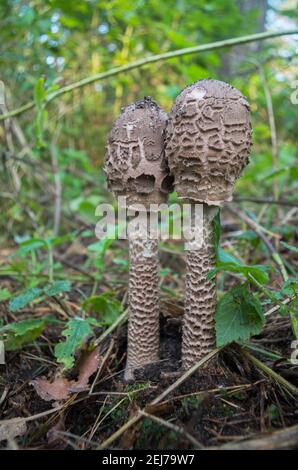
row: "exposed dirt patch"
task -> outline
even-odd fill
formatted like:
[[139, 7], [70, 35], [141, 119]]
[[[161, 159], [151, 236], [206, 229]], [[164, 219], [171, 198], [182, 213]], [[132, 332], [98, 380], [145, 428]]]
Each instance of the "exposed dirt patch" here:
[[[1, 366], [1, 419], [25, 418], [57, 408], [54, 412], [28, 421], [26, 434], [15, 439], [20, 448], [92, 448], [103, 442], [133, 416], [139, 408], [144, 408], [180, 377], [181, 333], [181, 318], [166, 316], [161, 320], [161, 361], [137, 372], [137, 381], [132, 385], [123, 383], [122, 373], [125, 364], [126, 326], [121, 326], [113, 335], [114, 345], [105, 364], [95, 383], [93, 375], [90, 382], [93, 388], [72, 395], [67, 401], [50, 403], [42, 400], [29, 383], [37, 377], [45, 376], [50, 379], [57, 375], [57, 368], [52, 362], [52, 356], [47, 342], [40, 342], [37, 349], [29, 346], [18, 353], [7, 353], [7, 366]], [[193, 445], [187, 437], [187, 432], [204, 446], [217, 446], [248, 437], [294, 425], [297, 420], [297, 411], [295, 407], [295, 399], [287, 390], [265, 375], [243, 355], [239, 347], [235, 345], [225, 349], [210, 366], [196, 372], [158, 404], [148, 408], [150, 413], [178, 427], [181, 431], [168, 429], [165, 425], [145, 417], [125, 432], [110, 446], [115, 448], [178, 449], [192, 449]], [[271, 343], [281, 331], [285, 336], [290, 327], [285, 319], [276, 319], [268, 324], [263, 334], [254, 341], [260, 345], [267, 341], [266, 347], [288, 357], [288, 345], [283, 341]], [[291, 383], [297, 382], [297, 369], [281, 361], [273, 361], [259, 357]], [[101, 355], [106, 354], [110, 341], [109, 337], [101, 347]], [[49, 337], [57, 335], [57, 331], [49, 329]], [[4, 440], [1, 445], [7, 446]]]

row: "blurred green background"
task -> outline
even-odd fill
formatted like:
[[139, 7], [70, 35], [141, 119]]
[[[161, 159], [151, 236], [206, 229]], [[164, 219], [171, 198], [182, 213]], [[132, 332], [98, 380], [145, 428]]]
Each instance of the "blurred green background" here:
[[[58, 98], [47, 106], [47, 111], [32, 109], [4, 122], [0, 129], [1, 175], [1, 238], [13, 243], [16, 236], [48, 232], [62, 233], [77, 221], [92, 221], [96, 204], [106, 197], [104, 178], [99, 170], [103, 159], [107, 134], [121, 107], [148, 94], [167, 111], [180, 90], [193, 81], [207, 77], [224, 80], [236, 86], [247, 96], [251, 105], [254, 133], [254, 144], [250, 165], [237, 186], [236, 196], [264, 197], [293, 199], [297, 190], [297, 105], [292, 104], [290, 99], [297, 73], [297, 36], [286, 36], [261, 42], [184, 56], [139, 68], [77, 89]], [[34, 0], [30, 1], [2, 0], [0, 6], [1, 23], [0, 38], [0, 52], [1, 79], [5, 86], [5, 104], [0, 106], [2, 113], [19, 107], [35, 97], [36, 104], [57, 88], [95, 74], [151, 55], [268, 30], [293, 29], [297, 26], [298, 9], [296, 1], [262, 0], [213, 0], [199, 2], [195, 0], [139, 1], [119, 0], [100, 1]], [[55, 205], [60, 204], [61, 214], [55, 214]]]

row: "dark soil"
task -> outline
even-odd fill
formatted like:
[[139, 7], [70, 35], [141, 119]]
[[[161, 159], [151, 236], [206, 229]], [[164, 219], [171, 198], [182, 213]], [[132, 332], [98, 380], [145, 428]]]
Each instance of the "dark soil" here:
[[[138, 408], [144, 408], [180, 376], [181, 324], [180, 307], [176, 305], [175, 313], [172, 317], [168, 308], [164, 307], [165, 313], [161, 321], [161, 362], [137, 372], [135, 384], [125, 384], [122, 379], [122, 373], [125, 363], [126, 337], [126, 326], [119, 327], [113, 334], [114, 345], [91, 393], [87, 390], [73, 395], [68, 401], [57, 403], [45, 402], [39, 397], [30, 383], [34, 378], [42, 376], [53, 378], [57, 373], [50, 346], [50, 339], [57, 342], [59, 332], [50, 327], [44, 337], [33, 347], [28, 347], [17, 353], [7, 353], [7, 365], [1, 366], [1, 419], [7, 420], [16, 417], [29, 417], [60, 406], [56, 412], [27, 421], [27, 431], [23, 436], [14, 438], [19, 448], [50, 449], [83, 449], [94, 448], [102, 443], [134, 415]], [[203, 446], [217, 446], [291, 426], [297, 422], [297, 404], [294, 397], [284, 388], [262, 372], [244, 356], [238, 345], [225, 348], [214, 362], [191, 376], [157, 405], [151, 406], [150, 413], [180, 428], [181, 432], [169, 429], [164, 425], [145, 417], [125, 432], [109, 447], [125, 449], [194, 449], [185, 432], [191, 435]], [[289, 342], [284, 339], [291, 332], [288, 320], [275, 317], [274, 321], [269, 320], [263, 334], [254, 340], [254, 344], [289, 358]], [[261, 360], [292, 383], [297, 383], [297, 368], [284, 361], [273, 361], [260, 356]], [[101, 354], [105, 354], [112, 338], [107, 338], [106, 343], [102, 344]], [[7, 441], [1, 444], [6, 447]]]

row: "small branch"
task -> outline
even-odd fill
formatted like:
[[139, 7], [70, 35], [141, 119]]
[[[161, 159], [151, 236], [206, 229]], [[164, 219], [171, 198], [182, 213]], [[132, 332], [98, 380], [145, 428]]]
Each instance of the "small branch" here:
[[258, 359], [243, 348], [241, 348], [242, 353], [252, 362], [267, 375], [269, 376], [286, 389], [287, 389], [287, 391], [296, 396], [298, 396], [298, 388], [289, 382], [270, 368], [265, 364]]
[[269, 434], [265, 436], [252, 438], [244, 440], [240, 442], [228, 443], [218, 447], [210, 447], [206, 449], [229, 450], [282, 450], [293, 449], [297, 448], [298, 440], [298, 425], [296, 425], [291, 427], [274, 432]]
[[56, 147], [53, 141], [50, 146], [50, 152], [54, 177], [55, 187], [55, 198], [54, 215], [54, 219], [53, 230], [54, 236], [57, 236], [59, 232], [61, 216], [62, 196], [62, 186], [60, 173], [58, 163], [57, 152]]
[[230, 203], [239, 202], [251, 202], [259, 204], [273, 204], [291, 207], [298, 207], [298, 202], [294, 201], [294, 202], [278, 199], [279, 200], [266, 199], [262, 199], [250, 197], [246, 197], [242, 198], [234, 197], [232, 202]]
[[264, 234], [265, 233], [271, 237], [278, 238], [279, 238], [279, 235], [269, 231], [269, 230], [262, 226], [243, 212], [235, 209], [230, 206], [226, 206], [226, 209], [235, 216], [245, 222], [262, 240], [267, 247], [270, 252], [275, 252], [275, 249], [271, 243], [268, 239]]
[[[280, 309], [280, 305], [275, 305], [275, 306], [271, 308], [263, 314], [265, 315], [263, 316], [267, 316], [272, 314], [273, 313], [274, 313]], [[294, 300], [294, 297], [291, 298], [289, 297], [287, 298], [281, 302], [283, 305], [287, 305], [289, 303], [293, 300]]]
[[157, 423], [168, 428], [177, 433], [183, 436], [184, 436], [191, 442], [195, 449], [203, 449], [204, 447], [201, 443], [197, 441], [194, 437], [182, 428], [161, 418], [155, 416], [148, 413], [144, 411], [140, 411], [141, 415], [148, 418]]
[[284, 281], [288, 281], [288, 275], [282, 260], [279, 254], [274, 247], [271, 242], [265, 235], [264, 233], [266, 233], [273, 237], [278, 238], [278, 236], [261, 226], [255, 221], [241, 211], [238, 211], [230, 206], [226, 206], [227, 210], [231, 213], [245, 222], [259, 237], [267, 247], [272, 258], [275, 262], [279, 269], [284, 280]]
[[91, 386], [88, 394], [91, 395], [92, 395], [93, 390], [100, 375], [102, 370], [104, 367], [113, 349], [114, 345], [114, 340], [112, 339], [108, 348], [104, 356], [101, 361], [100, 365], [98, 369], [94, 380]]
[[[152, 56], [118, 67], [113, 68], [109, 70], [83, 79], [77, 82], [64, 86], [52, 93], [50, 93], [46, 100], [46, 104], [61, 96], [66, 93], [104, 79], [110, 77], [115, 76], [121, 73], [142, 67], [149, 64], [167, 60], [172, 58], [184, 56], [200, 52], [202, 52], [254, 42], [287, 35], [298, 34], [298, 30], [284, 30], [286, 31], [274, 32], [266, 32], [234, 38], [182, 49]], [[35, 107], [35, 101], [31, 101], [16, 109], [6, 113], [0, 116], [0, 121], [18, 115]]]
[[222, 348], [217, 348], [195, 364], [194, 366], [187, 371], [177, 380], [171, 385], [163, 392], [151, 402], [146, 406], [144, 410], [138, 410], [136, 414], [107, 439], [98, 446], [98, 450], [106, 449], [128, 429], [135, 424], [141, 420], [143, 416], [141, 411], [150, 412], [150, 406], [155, 405], [159, 403], [179, 386], [188, 378], [202, 366], [206, 363], [212, 358], [217, 355]]
[[[272, 157], [272, 165], [275, 170], [279, 169], [278, 168], [278, 145], [276, 125], [273, 106], [272, 98], [270, 90], [268, 84], [263, 66], [259, 63], [259, 71], [264, 91], [267, 109], [271, 137]], [[279, 194], [278, 181], [276, 177], [274, 177], [274, 196], [277, 201]]]
[[125, 322], [128, 318], [128, 309], [126, 309], [117, 319], [111, 326], [104, 331], [98, 339], [94, 342], [94, 346], [96, 346], [98, 345], [111, 333], [123, 322]]
[[254, 276], [249, 273], [248, 272], [248, 277], [251, 282], [258, 288], [260, 289], [260, 291], [264, 293], [271, 301], [279, 306], [279, 308], [282, 308], [284, 305], [281, 301], [274, 296], [269, 289], [265, 287], [260, 283], [257, 280]]

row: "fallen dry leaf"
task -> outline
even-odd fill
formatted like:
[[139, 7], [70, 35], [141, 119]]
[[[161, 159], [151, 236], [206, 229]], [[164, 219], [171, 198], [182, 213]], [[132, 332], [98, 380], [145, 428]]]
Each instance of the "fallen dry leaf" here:
[[57, 401], [63, 400], [68, 398], [69, 392], [69, 387], [71, 382], [65, 378], [58, 377], [51, 382], [44, 378], [39, 378], [31, 382], [35, 389], [37, 393], [43, 400], [48, 401], [54, 400]]
[[98, 348], [85, 355], [82, 360], [79, 366], [79, 374], [77, 380], [69, 380], [62, 377], [58, 377], [52, 382], [44, 378], [39, 378], [31, 382], [37, 393], [43, 400], [48, 401], [56, 400], [57, 401], [65, 400], [69, 397], [70, 393], [79, 392], [84, 390], [88, 384], [89, 378], [95, 373], [98, 368], [100, 359]]
[[89, 378], [97, 371], [99, 364], [100, 359], [98, 347], [89, 353], [84, 355], [81, 362], [79, 366], [79, 374], [78, 379], [71, 388], [71, 391], [80, 391], [84, 389], [88, 384]]

